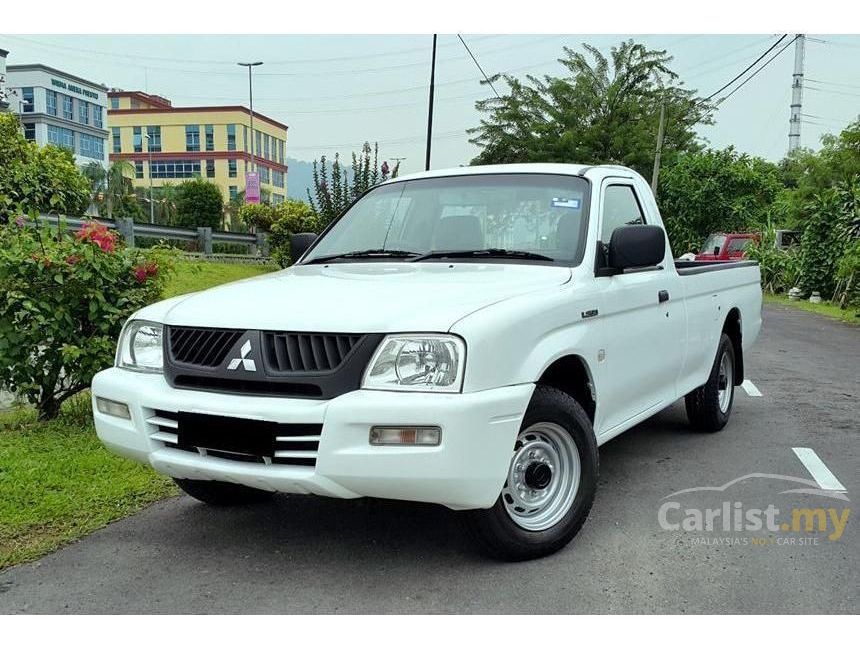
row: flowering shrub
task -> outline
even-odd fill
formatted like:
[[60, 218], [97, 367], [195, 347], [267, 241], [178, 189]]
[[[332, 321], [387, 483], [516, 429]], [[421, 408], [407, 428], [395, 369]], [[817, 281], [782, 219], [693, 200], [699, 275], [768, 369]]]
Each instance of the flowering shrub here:
[[0, 228], [0, 387], [21, 394], [37, 407], [41, 419], [55, 417], [63, 400], [88, 387], [96, 372], [112, 364], [118, 335], [125, 320], [136, 310], [159, 299], [165, 278], [173, 269], [172, 255], [161, 247], [144, 251], [125, 248], [114, 232], [95, 222], [88, 224], [74, 237], [49, 228], [30, 226], [15, 221]]

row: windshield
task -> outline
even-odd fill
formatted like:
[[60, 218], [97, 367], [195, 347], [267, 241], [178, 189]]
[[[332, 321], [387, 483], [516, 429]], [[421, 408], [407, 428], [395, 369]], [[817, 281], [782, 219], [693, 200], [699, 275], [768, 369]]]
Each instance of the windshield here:
[[713, 254], [715, 249], [722, 249], [726, 239], [725, 235], [713, 234], [707, 238], [701, 249], [701, 253]]
[[468, 257], [470, 251], [485, 251], [475, 255], [482, 259], [499, 257], [512, 261], [538, 261], [577, 264], [581, 261], [586, 229], [588, 181], [578, 177], [559, 175], [525, 174], [496, 174], [492, 175], [470, 175], [410, 180], [385, 184], [371, 191], [352, 206], [320, 240], [302, 263], [353, 253], [352, 257], [338, 258], [337, 261], [367, 261], [371, 260], [404, 261], [445, 251], [457, 252], [457, 258]]

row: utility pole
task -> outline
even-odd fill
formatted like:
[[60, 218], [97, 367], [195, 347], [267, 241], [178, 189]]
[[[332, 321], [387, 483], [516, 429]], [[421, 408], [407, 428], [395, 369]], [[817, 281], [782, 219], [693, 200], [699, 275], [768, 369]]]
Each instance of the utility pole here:
[[792, 80], [792, 91], [789, 142], [788, 149], [789, 153], [800, 148], [802, 99], [804, 72], [805, 42], [805, 34], [797, 34], [795, 41], [795, 53], [794, 68]]
[[663, 142], [665, 125], [665, 103], [661, 101], [660, 113], [654, 162], [652, 173], [651, 186], [652, 192], [656, 198], [661, 158], [661, 154]]
[[237, 64], [248, 68], [249, 90], [250, 129], [251, 144], [250, 147], [250, 168], [253, 173], [255, 170], [255, 151], [254, 146], [255, 142], [254, 129], [253, 93], [252, 78], [252, 68], [263, 64], [263, 62], [257, 61], [258, 62], [244, 63], [241, 62]]
[[431, 71], [429, 94], [429, 105], [426, 149], [425, 170], [430, 170], [432, 129], [435, 80], [435, 70], [436, 54], [437, 34], [433, 34], [432, 48]]

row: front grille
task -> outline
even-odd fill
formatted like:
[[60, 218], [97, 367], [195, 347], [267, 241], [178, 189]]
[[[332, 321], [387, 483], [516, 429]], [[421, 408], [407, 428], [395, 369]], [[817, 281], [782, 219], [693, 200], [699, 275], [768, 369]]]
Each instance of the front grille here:
[[265, 396], [284, 396], [306, 398], [320, 398], [323, 392], [319, 386], [309, 383], [298, 383], [270, 381], [243, 380], [193, 375], [176, 375], [173, 383], [175, 387], [209, 391]]
[[226, 329], [179, 327], [170, 326], [167, 332], [167, 347], [171, 358], [175, 362], [206, 367], [217, 367], [223, 362], [227, 354], [244, 332], [242, 330]]
[[265, 331], [262, 335], [264, 354], [273, 371], [281, 373], [298, 372], [318, 372], [335, 370], [339, 367], [362, 338], [359, 334], [319, 334]]
[[195, 413], [153, 410], [153, 415], [146, 420], [158, 430], [150, 434], [151, 438], [160, 442], [166, 447], [192, 452], [208, 457], [251, 463], [315, 467], [322, 428], [322, 424], [290, 424]]

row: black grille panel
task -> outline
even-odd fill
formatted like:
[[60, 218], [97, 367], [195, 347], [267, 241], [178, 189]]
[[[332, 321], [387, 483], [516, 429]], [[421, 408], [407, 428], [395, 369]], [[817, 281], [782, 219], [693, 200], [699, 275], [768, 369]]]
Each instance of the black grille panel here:
[[206, 328], [170, 327], [167, 336], [168, 351], [174, 362], [205, 367], [217, 367], [222, 363], [230, 350], [244, 332], [240, 330]]
[[323, 372], [337, 369], [363, 337], [353, 334], [319, 334], [284, 332], [262, 332], [264, 354], [273, 372], [285, 373], [298, 372]]
[[166, 447], [201, 454], [201, 449], [207, 457], [252, 463], [282, 465], [294, 465], [314, 467], [322, 429], [322, 424], [290, 424], [195, 413], [154, 410], [157, 418], [177, 422], [178, 428], [171, 429], [160, 428], [161, 435], [171, 435], [176, 437], [164, 443]]

